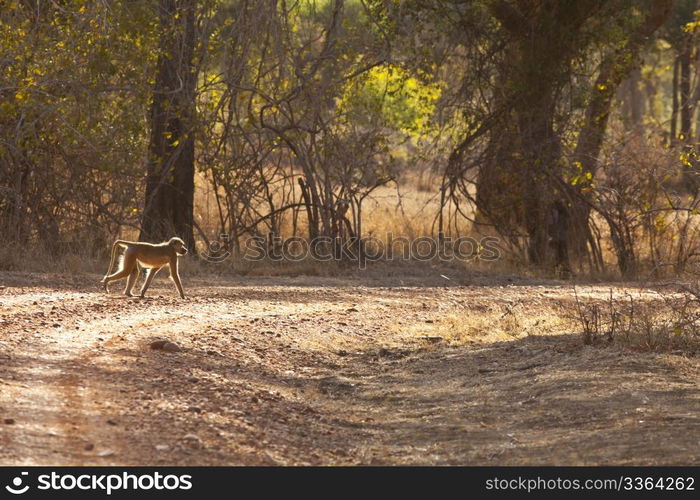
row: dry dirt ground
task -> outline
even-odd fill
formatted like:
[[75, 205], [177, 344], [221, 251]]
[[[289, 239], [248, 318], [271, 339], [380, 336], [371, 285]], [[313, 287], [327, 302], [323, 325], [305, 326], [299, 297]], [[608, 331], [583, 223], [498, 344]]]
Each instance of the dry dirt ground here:
[[[700, 353], [650, 353], [617, 345], [587, 346], [557, 311], [572, 304], [571, 284], [507, 279], [382, 278], [256, 277], [220, 279], [184, 278], [189, 298], [180, 301], [170, 281], [156, 280], [147, 299], [126, 298], [115, 288], [109, 296], [98, 289], [99, 276], [24, 275], [0, 272], [0, 464], [4, 465], [463, 464], [471, 465], [700, 464]], [[618, 285], [578, 286], [579, 296], [593, 298], [626, 291]], [[153, 350], [149, 344], [161, 338], [178, 343], [180, 352]], [[653, 292], [635, 289], [640, 297]]]

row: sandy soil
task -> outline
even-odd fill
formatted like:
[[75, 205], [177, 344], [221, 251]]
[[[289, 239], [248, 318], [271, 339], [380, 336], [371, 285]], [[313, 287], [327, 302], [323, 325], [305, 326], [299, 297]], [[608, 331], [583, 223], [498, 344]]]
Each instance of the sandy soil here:
[[[554, 312], [572, 302], [571, 285], [553, 282], [537, 283], [507, 278], [501, 280], [370, 278], [249, 278], [223, 279], [184, 278], [188, 299], [179, 300], [170, 281], [157, 279], [145, 300], [99, 291], [98, 276], [23, 275], [0, 272], [0, 465], [94, 465], [367, 464], [569, 465], [586, 464], [700, 464], [700, 353], [649, 353], [618, 346], [588, 346]], [[611, 285], [579, 287], [579, 296], [605, 298]], [[182, 350], [171, 353], [149, 347], [160, 338], [175, 342]]]

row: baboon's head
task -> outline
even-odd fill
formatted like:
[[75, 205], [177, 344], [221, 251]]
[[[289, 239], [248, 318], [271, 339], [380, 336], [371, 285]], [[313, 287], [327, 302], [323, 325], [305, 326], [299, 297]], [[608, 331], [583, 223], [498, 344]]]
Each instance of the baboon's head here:
[[174, 237], [169, 240], [169, 245], [173, 247], [177, 255], [183, 256], [187, 254], [188, 252], [183, 240], [177, 237]]

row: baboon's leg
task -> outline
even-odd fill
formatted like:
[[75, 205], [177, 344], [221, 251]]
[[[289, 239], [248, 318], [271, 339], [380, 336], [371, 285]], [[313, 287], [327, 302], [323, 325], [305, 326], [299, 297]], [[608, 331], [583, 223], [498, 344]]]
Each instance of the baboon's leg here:
[[116, 281], [125, 278], [130, 275], [132, 271], [136, 265], [136, 257], [131, 253], [127, 250], [124, 254], [123, 260], [121, 268], [114, 273], [105, 277], [104, 280], [106, 284], [112, 281]]
[[162, 268], [146, 268], [145, 273], [145, 280], [140, 292], [140, 296], [143, 298], [153, 279], [158, 272]]
[[132, 290], [135, 284], [139, 274], [139, 269], [138, 265], [134, 265], [132, 270], [128, 277], [125, 291], [125, 295], [131, 297], [132, 295]]
[[172, 258], [169, 265], [170, 275], [171, 279], [173, 280], [177, 288], [181, 298], [185, 299], [183, 288], [181, 284], [179, 275], [178, 270], [178, 261], [176, 256], [173, 260]]

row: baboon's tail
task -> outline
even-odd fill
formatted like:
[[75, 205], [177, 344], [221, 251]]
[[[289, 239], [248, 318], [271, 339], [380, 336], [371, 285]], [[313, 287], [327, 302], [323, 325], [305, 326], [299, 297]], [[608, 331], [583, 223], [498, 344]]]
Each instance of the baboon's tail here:
[[111, 260], [110, 265], [106, 274], [107, 275], [111, 274], [114, 268], [116, 262], [117, 254], [116, 256], [117, 249], [120, 245], [124, 247], [129, 243], [123, 240], [116, 240], [113, 245], [111, 253]]

